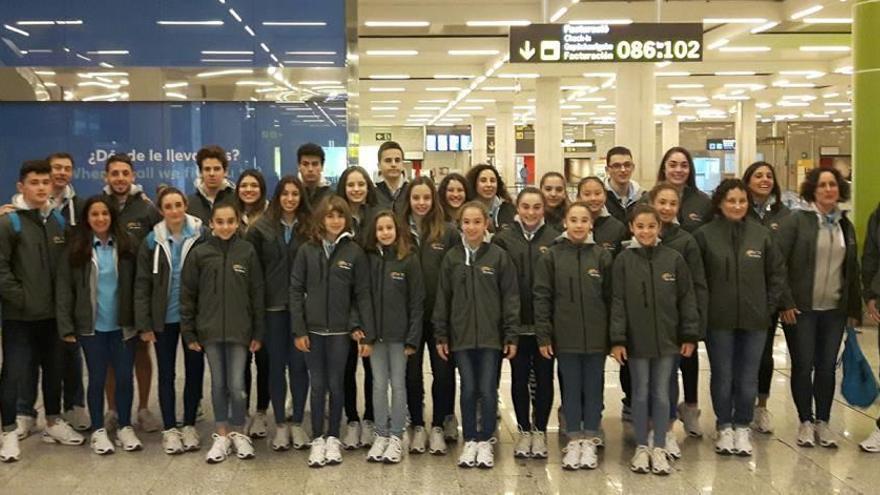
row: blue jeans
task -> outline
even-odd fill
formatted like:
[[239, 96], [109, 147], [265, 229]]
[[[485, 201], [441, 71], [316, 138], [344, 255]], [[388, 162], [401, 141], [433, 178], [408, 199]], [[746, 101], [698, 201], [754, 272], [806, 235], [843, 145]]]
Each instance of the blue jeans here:
[[805, 311], [797, 316], [797, 324], [793, 327], [784, 327], [788, 347], [791, 358], [791, 391], [797, 409], [800, 422], [813, 420], [813, 405], [815, 401], [815, 420], [829, 422], [836, 381], [836, 362], [846, 322], [846, 314], [838, 309], [826, 311]]
[[246, 396], [244, 388], [244, 370], [249, 354], [248, 349], [245, 345], [230, 343], [212, 343], [203, 345], [211, 374], [212, 403], [215, 423], [218, 426], [228, 426], [235, 430], [241, 430], [245, 424], [246, 404]]
[[[497, 376], [501, 360], [501, 351], [494, 349], [469, 349], [454, 352], [455, 363], [458, 367], [461, 381], [460, 401], [462, 420], [463, 437], [465, 441], [488, 441], [493, 437], [497, 423]], [[478, 399], [481, 407], [481, 423], [477, 432], [476, 411]]]
[[[164, 426], [166, 430], [177, 426], [175, 385], [176, 377], [176, 360], [178, 347], [180, 339], [180, 323], [165, 324], [164, 331], [156, 333], [155, 349], [158, 372], [158, 382], [159, 402]], [[184, 403], [184, 426], [194, 426], [200, 401], [203, 393], [204, 361], [204, 354], [191, 350], [183, 344], [185, 378], [183, 395]]]
[[565, 417], [567, 434], [572, 438], [592, 438], [598, 436], [604, 407], [604, 368], [606, 357], [605, 353], [561, 353], [557, 355], [560, 373], [563, 378], [561, 384], [563, 413]]
[[[533, 427], [536, 431], [546, 432], [547, 425], [554, 397], [553, 375], [554, 359], [545, 359], [538, 351], [537, 338], [533, 335], [522, 335], [519, 339], [516, 356], [510, 361], [511, 369], [511, 393], [518, 425], [523, 431], [531, 431]], [[530, 393], [529, 377], [532, 373], [535, 379], [534, 394]], [[534, 418], [534, 425], [532, 421], [532, 414]]]
[[730, 427], [748, 427], [753, 419], [755, 403], [758, 389], [758, 375], [762, 355], [767, 336], [766, 330], [715, 330], [709, 330], [706, 342], [709, 355], [711, 372], [710, 387], [713, 406], [716, 417], [716, 428], [720, 430]]
[[268, 353], [269, 363], [269, 376], [270, 396], [276, 424], [282, 424], [286, 421], [285, 414], [285, 402], [288, 390], [288, 382], [293, 404], [293, 424], [301, 424], [303, 420], [306, 401], [309, 388], [309, 376], [304, 353], [296, 349], [290, 326], [290, 313], [286, 311], [266, 311], [267, 330], [265, 345]]
[[[376, 342], [373, 348], [370, 361], [373, 375], [373, 386], [372, 395], [375, 418], [375, 427], [378, 435], [384, 437], [392, 436], [402, 437], [405, 426], [407, 409], [406, 404], [406, 375], [407, 357], [404, 350], [404, 342], [396, 343]], [[388, 396], [389, 384], [391, 389], [390, 428], [389, 427], [389, 403]]]
[[669, 392], [670, 376], [677, 362], [675, 354], [652, 358], [629, 358], [627, 362], [631, 378], [631, 393], [633, 426], [635, 431], [636, 444], [640, 446], [648, 445], [649, 418], [652, 423], [654, 435], [654, 447], [665, 448], [665, 443], [669, 420]]
[[[313, 438], [328, 437], [339, 437], [344, 399], [344, 374], [351, 341], [349, 334], [337, 335], [324, 335], [309, 333], [310, 350], [306, 355], [306, 362], [308, 366], [311, 382], [310, 397]], [[330, 402], [329, 421], [327, 431], [324, 431], [324, 419], [325, 399], [328, 393]]]
[[115, 396], [118, 414], [118, 423], [120, 427], [131, 426], [131, 413], [134, 393], [133, 372], [136, 338], [123, 340], [122, 330], [108, 332], [96, 332], [91, 336], [79, 336], [78, 340], [84, 352], [89, 377], [88, 381], [87, 398], [92, 429], [104, 428], [104, 392], [108, 366], [112, 366], [116, 383]]
[[44, 408], [47, 419], [54, 420], [61, 412], [61, 357], [62, 342], [58, 336], [56, 324], [54, 320], [30, 321], [4, 320], [2, 331], [2, 371], [0, 371], [0, 380], [3, 384], [0, 405], [2, 413], [2, 426], [4, 431], [11, 431], [15, 429], [15, 420], [21, 398], [27, 398], [29, 389], [35, 386], [33, 381], [34, 371], [38, 368], [42, 370], [42, 387]]

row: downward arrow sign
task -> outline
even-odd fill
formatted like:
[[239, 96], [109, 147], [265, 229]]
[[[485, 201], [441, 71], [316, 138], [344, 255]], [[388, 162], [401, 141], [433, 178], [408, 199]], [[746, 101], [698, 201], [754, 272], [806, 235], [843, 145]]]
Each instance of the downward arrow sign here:
[[519, 50], [520, 55], [526, 60], [529, 60], [535, 55], [536, 51], [532, 46], [530, 41], [526, 40], [523, 46]]

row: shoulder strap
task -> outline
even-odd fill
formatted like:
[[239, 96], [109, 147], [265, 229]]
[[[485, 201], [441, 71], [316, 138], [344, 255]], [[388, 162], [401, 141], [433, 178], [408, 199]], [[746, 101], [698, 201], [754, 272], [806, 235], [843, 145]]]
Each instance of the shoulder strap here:
[[59, 210], [55, 209], [53, 209], [51, 213], [52, 215], [59, 224], [63, 231], [66, 227], [66, 221], [64, 217]]
[[19, 214], [15, 211], [8, 213], [13, 230], [16, 235], [20, 235], [22, 230], [21, 221]]

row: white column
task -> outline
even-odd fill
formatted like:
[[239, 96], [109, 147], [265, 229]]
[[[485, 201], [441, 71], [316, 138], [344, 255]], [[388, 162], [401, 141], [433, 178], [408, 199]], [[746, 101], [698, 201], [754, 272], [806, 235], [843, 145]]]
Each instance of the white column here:
[[487, 150], [487, 139], [486, 118], [483, 116], [474, 116], [471, 121], [471, 130], [472, 146], [470, 167], [480, 163], [486, 163], [488, 155]]
[[536, 107], [535, 130], [535, 168], [536, 182], [547, 172], [552, 171], [563, 173], [562, 127], [560, 103], [561, 94], [559, 77], [543, 77], [536, 80]]
[[622, 63], [617, 70], [615, 144], [628, 147], [633, 153], [633, 158], [636, 163], [635, 179], [645, 188], [651, 187], [655, 181], [659, 159], [656, 155], [656, 126], [654, 122], [654, 107], [656, 96], [656, 90], [652, 64], [632, 63]]
[[735, 135], [736, 143], [735, 156], [738, 172], [738, 176], [742, 176], [742, 174], [749, 165], [754, 161], [757, 152], [756, 117], [756, 106], [754, 100], [738, 101], [735, 122]]
[[662, 144], [661, 148], [664, 152], [670, 148], [679, 145], [680, 131], [678, 117], [674, 115], [663, 116], [662, 123]]
[[501, 174], [506, 184], [514, 184], [516, 176], [515, 151], [515, 131], [513, 115], [513, 102], [497, 102], [496, 105], [497, 112], [496, 116], [495, 137], [495, 165]]

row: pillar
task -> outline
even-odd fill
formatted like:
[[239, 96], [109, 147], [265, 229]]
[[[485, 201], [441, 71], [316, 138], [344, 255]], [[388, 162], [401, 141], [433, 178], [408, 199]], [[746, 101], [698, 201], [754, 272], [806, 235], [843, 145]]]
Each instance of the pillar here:
[[[628, 147], [632, 151], [634, 160], [637, 166], [633, 177], [645, 188], [653, 187], [660, 157], [656, 156], [656, 127], [653, 114], [656, 95], [656, 88], [653, 73], [653, 64], [630, 63], [621, 65], [617, 70], [615, 144]], [[606, 150], [599, 150], [601, 155]]]
[[487, 137], [486, 118], [483, 116], [474, 116], [471, 121], [471, 134], [472, 146], [470, 167], [480, 163], [486, 163], [488, 159], [487, 144]]
[[754, 100], [737, 101], [735, 124], [735, 138], [736, 142], [735, 155], [735, 162], [737, 166], [737, 176], [741, 177], [745, 170], [755, 159], [757, 152], [757, 135], [756, 108]]
[[559, 77], [543, 77], [536, 80], [535, 156], [535, 170], [536, 182], [547, 172], [551, 171], [564, 173], [562, 138], [562, 125], [560, 103], [561, 93]]
[[877, 50], [876, 35], [877, 26], [880, 26], [880, 2], [872, 0], [857, 0], [853, 7], [853, 33], [852, 37], [853, 51], [853, 125], [852, 130], [853, 152], [853, 174], [855, 223], [859, 239], [864, 239], [867, 219], [880, 201], [880, 164], [877, 159], [880, 153], [880, 107], [875, 103], [880, 100], [880, 50]]
[[497, 112], [496, 116], [495, 137], [495, 165], [501, 174], [506, 184], [514, 185], [516, 181], [515, 146], [515, 131], [513, 113], [513, 102], [497, 102], [496, 105]]
[[676, 115], [667, 115], [662, 118], [662, 139], [661, 148], [663, 153], [668, 149], [679, 145], [680, 135], [680, 124]]

